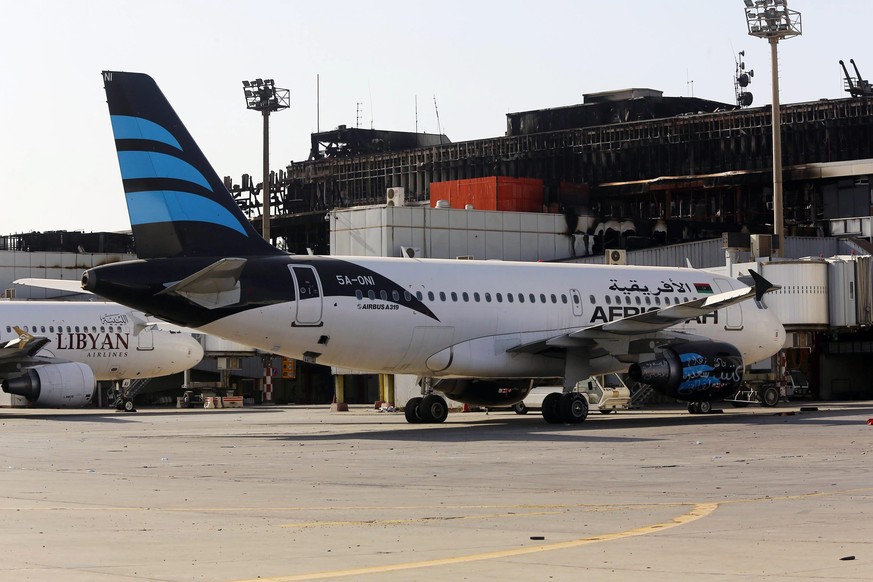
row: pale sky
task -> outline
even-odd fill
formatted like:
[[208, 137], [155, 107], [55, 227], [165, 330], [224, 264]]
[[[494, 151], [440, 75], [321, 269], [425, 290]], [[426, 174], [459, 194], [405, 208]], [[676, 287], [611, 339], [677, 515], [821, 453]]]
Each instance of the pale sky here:
[[[558, 0], [483, 2], [472, 0], [409, 1], [131, 0], [0, 0], [3, 29], [0, 39], [0, 159], [6, 204], [0, 214], [0, 234], [55, 230], [115, 231], [129, 228], [100, 72], [107, 69], [140, 72], [153, 76], [221, 177], [261, 173], [261, 117], [245, 108], [241, 80], [262, 77], [291, 90], [291, 108], [271, 116], [271, 169], [308, 157], [311, 133], [317, 130], [316, 76], [320, 75], [320, 130], [356, 125], [360, 103], [360, 127], [415, 132], [417, 99], [418, 131], [437, 132], [435, 97], [442, 131], [455, 142], [504, 135], [506, 113], [582, 103], [582, 94], [631, 87], [659, 89], [669, 96], [694, 96], [733, 104], [736, 53], [744, 49], [747, 68], [756, 72], [750, 89], [758, 106], [771, 103], [768, 42], [748, 36], [742, 0]], [[779, 43], [781, 101], [791, 103], [846, 96], [838, 61], [854, 58], [864, 78], [873, 78], [873, 58], [869, 30], [873, 7], [869, 0], [790, 0], [790, 8], [802, 12], [803, 35]]]

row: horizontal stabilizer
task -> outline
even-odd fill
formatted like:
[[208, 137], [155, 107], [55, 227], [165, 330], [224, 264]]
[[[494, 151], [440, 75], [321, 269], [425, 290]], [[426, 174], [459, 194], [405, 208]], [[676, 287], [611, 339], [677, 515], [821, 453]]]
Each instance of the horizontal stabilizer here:
[[69, 292], [70, 293], [91, 295], [92, 293], [82, 288], [82, 283], [78, 280], [66, 280], [37, 278], [21, 278], [13, 281], [14, 284], [18, 285]]
[[166, 295], [173, 294], [183, 296], [197, 304], [212, 309], [226, 306], [239, 302], [240, 296], [239, 277], [248, 260], [241, 258], [223, 258], [193, 274], [181, 280], [170, 285], [156, 295]]

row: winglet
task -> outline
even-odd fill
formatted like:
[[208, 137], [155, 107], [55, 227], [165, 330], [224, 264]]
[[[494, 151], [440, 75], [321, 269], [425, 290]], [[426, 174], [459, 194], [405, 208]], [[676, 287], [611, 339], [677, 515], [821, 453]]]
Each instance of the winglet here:
[[749, 268], [749, 273], [754, 282], [755, 290], [755, 297], [756, 301], [760, 301], [765, 294], [771, 291], [781, 289], [781, 286], [772, 284], [760, 274]]

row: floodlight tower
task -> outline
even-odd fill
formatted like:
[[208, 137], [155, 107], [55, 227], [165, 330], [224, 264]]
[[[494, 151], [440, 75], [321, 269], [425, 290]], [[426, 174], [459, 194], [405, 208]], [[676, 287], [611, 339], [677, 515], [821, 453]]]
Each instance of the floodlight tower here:
[[769, 40], [771, 51], [772, 102], [771, 120], [772, 124], [773, 159], [773, 198], [774, 234], [778, 242], [778, 249], [772, 255], [779, 257], [784, 256], [784, 230], [782, 198], [781, 122], [779, 94], [777, 43], [782, 39], [801, 35], [801, 16], [799, 12], [788, 9], [787, 0], [744, 0], [748, 34]]
[[263, 202], [262, 235], [269, 243], [270, 239], [270, 200], [271, 196], [269, 162], [269, 113], [290, 108], [290, 90], [276, 88], [273, 79], [262, 79], [258, 78], [253, 81], [242, 81], [246, 100], [247, 109], [261, 111], [263, 118], [263, 185], [262, 190]]

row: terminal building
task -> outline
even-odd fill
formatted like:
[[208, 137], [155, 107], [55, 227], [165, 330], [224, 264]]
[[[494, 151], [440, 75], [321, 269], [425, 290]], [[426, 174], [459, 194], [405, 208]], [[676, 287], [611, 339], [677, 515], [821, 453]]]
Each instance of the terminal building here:
[[[581, 104], [506, 114], [506, 135], [456, 143], [446, 136], [343, 127], [312, 135], [309, 158], [271, 173], [271, 240], [289, 252], [489, 260], [572, 261], [672, 265], [722, 269], [732, 275], [752, 265], [783, 288], [770, 296], [790, 333], [784, 363], [809, 375], [814, 396], [825, 398], [873, 398], [873, 389], [862, 381], [871, 373], [873, 284], [869, 259], [873, 229], [870, 177], [873, 172], [873, 104], [864, 96], [782, 105], [785, 248], [785, 262], [771, 261], [773, 222], [770, 108], [748, 108], [696, 98], [666, 96], [650, 88], [586, 94]], [[392, 380], [304, 363], [268, 359], [267, 370], [295, 368], [288, 378], [271, 377], [276, 402], [329, 402], [335, 395], [334, 373], [344, 377], [341, 399], [354, 404], [384, 400]], [[131, 250], [129, 239], [99, 236], [64, 252], [77, 256], [64, 277], [77, 278], [103, 252], [122, 259]], [[244, 175], [238, 180], [226, 176], [225, 183], [258, 230], [261, 226], [263, 185]], [[35, 252], [34, 235], [3, 238], [6, 252]], [[16, 254], [13, 278], [55, 276], [40, 266], [18, 267], [25, 260]], [[270, 375], [250, 379], [262, 397]], [[4, 275], [0, 285], [13, 289]]]

